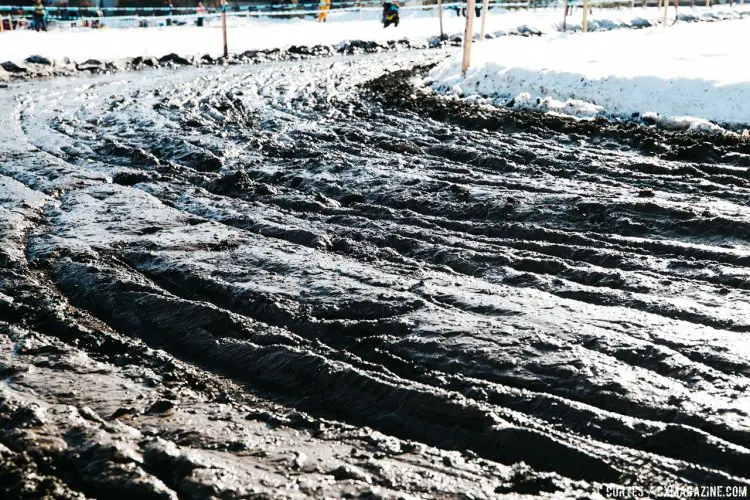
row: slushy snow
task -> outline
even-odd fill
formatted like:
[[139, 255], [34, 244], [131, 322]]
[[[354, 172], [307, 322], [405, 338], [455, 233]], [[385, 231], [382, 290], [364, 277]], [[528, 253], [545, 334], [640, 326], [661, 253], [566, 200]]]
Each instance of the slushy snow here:
[[618, 30], [591, 33], [557, 34], [540, 37], [505, 37], [473, 44], [470, 68], [465, 79], [460, 76], [461, 55], [460, 51], [431, 71], [427, 82], [438, 92], [460, 96], [480, 96], [493, 103], [584, 117], [604, 116], [630, 118], [637, 116], [669, 128], [708, 131], [721, 130], [711, 122], [727, 125], [750, 125], [750, 70], [744, 41], [750, 29], [749, 19], [710, 23], [678, 23], [674, 26], [637, 30]]

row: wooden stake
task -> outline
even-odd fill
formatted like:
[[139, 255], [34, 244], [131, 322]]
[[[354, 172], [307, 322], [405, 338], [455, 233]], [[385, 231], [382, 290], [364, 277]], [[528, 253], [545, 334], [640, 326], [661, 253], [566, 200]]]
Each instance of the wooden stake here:
[[223, 53], [225, 58], [229, 57], [228, 56], [228, 52], [227, 31], [226, 14], [227, 4], [226, 0], [221, 0], [222, 22], [223, 44]]
[[438, 13], [439, 17], [440, 33], [440, 40], [442, 41], [444, 37], [443, 18], [442, 0], [438, 0]]
[[482, 12], [482, 16], [479, 42], [483, 41], [485, 37], [485, 22], [487, 17], [488, 7], [488, 0], [483, 0]]
[[467, 0], [467, 12], [466, 25], [464, 37], [464, 45], [462, 67], [461, 76], [465, 77], [470, 64], [470, 56], [473, 39], [473, 25], [475, 5], [475, 0]]
[[587, 32], [588, 25], [587, 27], [588, 20], [587, 18], [588, 16], [588, 10], [589, 0], [583, 0], [583, 13], [582, 30], [583, 32]]
[[663, 24], [666, 28], [667, 25], [668, 17], [668, 12], [669, 2], [668, 0], [664, 0], [664, 9]]
[[563, 26], [562, 24], [563, 31], [566, 31], [567, 16], [569, 11], [569, 0], [564, 0], [564, 13]]

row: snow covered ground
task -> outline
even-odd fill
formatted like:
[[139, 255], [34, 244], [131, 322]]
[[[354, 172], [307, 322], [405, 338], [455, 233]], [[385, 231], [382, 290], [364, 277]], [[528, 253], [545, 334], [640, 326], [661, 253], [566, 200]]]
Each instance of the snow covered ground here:
[[[205, 29], [192, 26], [143, 28], [93, 29], [69, 29], [38, 33], [29, 30], [0, 33], [0, 61], [20, 61], [32, 55], [39, 55], [52, 59], [68, 58], [81, 62], [89, 59], [112, 60], [124, 57], [147, 56], [159, 57], [172, 52], [185, 56], [203, 54], [219, 55], [222, 49], [221, 34], [218, 20], [213, 19]], [[327, 24], [318, 23], [311, 19], [284, 20], [272, 18], [232, 19], [229, 34], [230, 52], [300, 45], [332, 44], [351, 39], [382, 41], [406, 38], [424, 38], [438, 35], [437, 11], [403, 11], [401, 26], [384, 29], [379, 22], [380, 11], [376, 9], [359, 12], [331, 13]], [[546, 33], [555, 31], [563, 16], [560, 9], [541, 9], [517, 11], [492, 10], [486, 21], [487, 33], [513, 30], [524, 26]], [[654, 24], [661, 16], [656, 8], [616, 9], [600, 10], [595, 8], [591, 26], [605, 28], [647, 20]], [[464, 18], [456, 16], [455, 11], [446, 11], [444, 18], [446, 34], [457, 34], [463, 32]], [[722, 6], [712, 9], [713, 13], [739, 12], [739, 7]], [[569, 21], [570, 29], [580, 22], [580, 8]], [[707, 9], [684, 9], [701, 14]], [[480, 23], [475, 23], [477, 33]]]
[[[718, 129], [708, 121], [724, 124], [750, 124], [750, 67], [746, 63], [744, 34], [750, 27], [749, 10], [740, 5], [711, 8], [679, 8], [682, 21], [711, 18], [722, 19], [733, 16], [738, 20], [715, 23], [677, 23], [674, 27], [637, 30], [616, 28], [658, 25], [663, 15], [657, 8], [595, 9], [589, 23], [593, 33], [558, 33], [563, 13], [558, 9], [491, 11], [486, 22], [486, 33], [497, 38], [475, 45], [472, 67], [465, 80], [459, 77], [460, 52], [430, 72], [429, 82], [436, 91], [504, 105], [512, 100], [513, 105], [583, 117], [600, 116], [631, 117], [635, 114], [673, 128]], [[109, 61], [125, 57], [160, 56], [173, 52], [184, 56], [204, 54], [220, 55], [222, 47], [219, 21], [213, 18], [207, 27], [183, 26], [142, 28], [92, 29], [61, 29], [39, 34], [28, 30], [0, 33], [0, 61], [21, 61], [34, 54], [58, 60], [67, 57], [78, 62], [94, 59]], [[263, 18], [231, 18], [229, 37], [230, 51], [236, 53], [297, 45], [335, 44], [348, 40], [386, 41], [406, 38], [422, 39], [438, 35], [437, 11], [404, 10], [399, 28], [381, 28], [378, 8], [359, 12], [334, 12], [324, 25], [309, 17], [295, 19]], [[444, 17], [445, 32], [450, 35], [461, 34], [465, 20], [446, 10]], [[504, 33], [523, 30], [546, 33], [541, 37], [504, 37]], [[568, 20], [568, 31], [580, 31], [580, 8]], [[674, 10], [670, 8], [670, 21], [674, 20]], [[475, 22], [476, 33], [481, 23]]]
[[473, 45], [472, 64], [465, 79], [460, 78], [461, 55], [457, 54], [432, 70], [428, 81], [436, 91], [472, 98], [487, 97], [494, 103], [526, 107], [584, 117], [600, 115], [630, 118], [636, 113], [672, 128], [717, 129], [707, 121], [731, 125], [750, 125], [750, 68], [745, 40], [750, 24], [749, 19], [716, 23], [679, 23], [672, 27], [643, 30], [620, 30], [583, 34], [557, 34], [535, 38], [505, 37]]

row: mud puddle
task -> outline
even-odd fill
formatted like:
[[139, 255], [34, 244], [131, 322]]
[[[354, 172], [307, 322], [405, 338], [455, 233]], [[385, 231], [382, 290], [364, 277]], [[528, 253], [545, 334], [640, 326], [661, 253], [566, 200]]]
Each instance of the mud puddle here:
[[585, 497], [599, 494], [602, 484], [665, 485], [676, 481], [743, 486], [750, 482], [748, 306], [748, 155], [744, 142], [656, 132], [641, 126], [578, 122], [514, 111], [465, 108], [413, 92], [411, 70], [444, 56], [437, 52], [410, 52], [287, 63], [27, 83], [2, 94], [4, 140], [0, 147], [0, 348], [3, 352], [1, 485], [10, 495], [29, 496], [40, 489], [71, 498], [107, 496], [121, 489], [156, 498], [343, 496], [491, 497], [506, 493]]

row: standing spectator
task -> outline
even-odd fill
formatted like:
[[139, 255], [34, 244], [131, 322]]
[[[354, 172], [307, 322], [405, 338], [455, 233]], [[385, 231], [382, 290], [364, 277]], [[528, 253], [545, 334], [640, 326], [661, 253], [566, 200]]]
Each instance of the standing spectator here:
[[397, 0], [391, 0], [391, 2], [387, 2], [383, 3], [383, 12], [382, 21], [384, 28], [392, 24], [396, 27], [398, 27], [400, 19], [399, 18], [399, 5]]
[[[481, 4], [476, 4], [475, 2], [475, 16], [477, 17], [481, 17], [481, 11], [482, 9]], [[462, 8], [461, 12], [464, 18], [465, 17], [467, 16], [467, 8], [466, 6]]]
[[203, 27], [204, 24], [205, 8], [202, 1], [199, 1], [197, 5], [196, 12], [197, 16], [197, 26], [202, 27]]
[[167, 17], [166, 18], [166, 25], [171, 27], [172, 23], [172, 18], [171, 18], [173, 11], [173, 6], [171, 0], [165, 0], [165, 3], [167, 7], [166, 12]]
[[327, 22], [327, 15], [331, 4], [331, 0], [320, 0], [319, 8], [320, 12], [318, 16], [318, 22]]
[[47, 32], [47, 22], [46, 17], [47, 13], [45, 8], [41, 0], [36, 0], [35, 2], [33, 14], [34, 29], [38, 32], [41, 30]]

